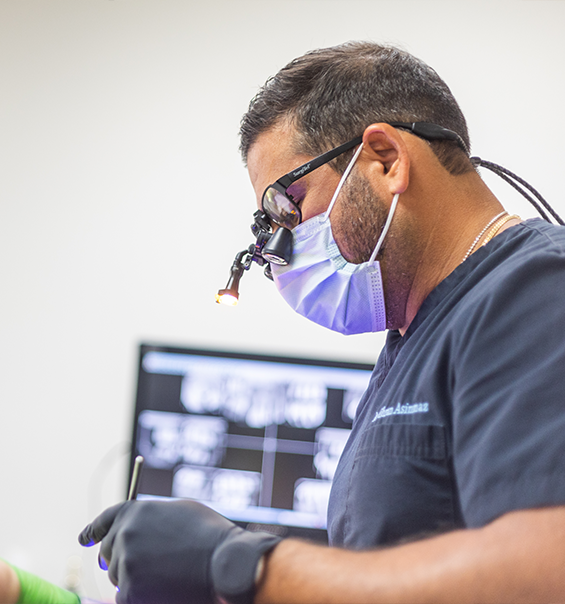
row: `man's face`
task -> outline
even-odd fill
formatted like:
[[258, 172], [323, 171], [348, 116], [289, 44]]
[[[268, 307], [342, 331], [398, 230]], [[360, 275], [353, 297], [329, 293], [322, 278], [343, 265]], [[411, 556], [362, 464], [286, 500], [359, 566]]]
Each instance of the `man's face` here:
[[[386, 191], [379, 189], [380, 182], [371, 182], [364, 173], [368, 165], [361, 153], [338, 198], [331, 214], [331, 223], [333, 235], [342, 255], [350, 262], [360, 263], [368, 260], [375, 246], [386, 220], [390, 203], [383, 202]], [[387, 328], [398, 328], [404, 325], [407, 299], [422, 251], [417, 235], [417, 229], [409, 217], [402, 217], [402, 208], [398, 209], [377, 259], [381, 262], [387, 314]], [[259, 209], [264, 189], [283, 175], [310, 160], [311, 156], [296, 153], [292, 146], [293, 130], [287, 126], [280, 126], [259, 136], [248, 155], [248, 169]], [[289, 191], [300, 205], [304, 221], [326, 210], [341, 178], [329, 165], [325, 165], [297, 181]]]
[[[377, 200], [369, 184], [361, 176], [355, 175], [355, 168], [345, 184], [331, 214], [331, 221], [334, 238], [342, 254], [349, 261], [358, 263], [368, 260], [384, 222], [382, 207], [380, 212], [374, 207]], [[261, 199], [266, 187], [291, 170], [312, 159], [311, 156], [296, 153], [292, 146], [293, 132], [289, 126], [279, 126], [274, 129], [260, 135], [248, 154], [248, 168], [252, 184], [256, 193], [257, 205], [261, 209]], [[326, 210], [338, 185], [340, 177], [329, 165], [324, 165], [292, 184], [288, 191], [293, 197], [301, 209], [303, 222]]]

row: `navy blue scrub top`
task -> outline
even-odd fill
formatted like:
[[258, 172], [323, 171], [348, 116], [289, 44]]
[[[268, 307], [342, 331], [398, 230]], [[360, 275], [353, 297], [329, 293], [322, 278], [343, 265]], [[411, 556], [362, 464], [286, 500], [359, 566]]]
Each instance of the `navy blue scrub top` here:
[[505, 231], [471, 256], [434, 289], [424, 303], [403, 338], [396, 330], [390, 332], [358, 411], [352, 432], [336, 471], [329, 504], [328, 529], [331, 544], [362, 549], [464, 527], [480, 527], [508, 511], [565, 503], [565, 229], [535, 218]]

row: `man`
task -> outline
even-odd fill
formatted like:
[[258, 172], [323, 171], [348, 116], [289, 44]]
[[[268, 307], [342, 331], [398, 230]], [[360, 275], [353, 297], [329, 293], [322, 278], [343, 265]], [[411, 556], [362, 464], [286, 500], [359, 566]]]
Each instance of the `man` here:
[[[334, 479], [328, 521], [331, 548], [248, 533], [194, 502], [131, 502], [108, 509], [81, 533], [82, 544], [102, 541], [101, 557], [110, 564], [110, 579], [121, 588], [116, 601], [167, 602], [213, 601], [216, 596], [228, 602], [548, 602], [565, 601], [565, 378], [563, 370], [565, 358], [565, 230], [540, 220], [527, 221], [508, 215], [474, 169], [465, 119], [446, 85], [431, 68], [399, 49], [361, 43], [315, 51], [293, 61], [263, 87], [241, 123], [242, 150], [260, 206], [275, 227], [291, 229], [294, 249], [289, 266], [272, 266], [276, 287], [294, 309], [322, 325], [345, 333], [390, 330]], [[315, 158], [336, 147], [331, 163]]]

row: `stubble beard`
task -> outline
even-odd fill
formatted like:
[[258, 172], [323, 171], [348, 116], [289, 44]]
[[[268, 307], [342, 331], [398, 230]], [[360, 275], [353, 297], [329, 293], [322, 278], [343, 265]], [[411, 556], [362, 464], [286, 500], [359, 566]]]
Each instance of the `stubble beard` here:
[[[365, 179], [352, 172], [348, 178], [339, 196], [336, 209], [339, 213], [332, 222], [332, 228], [335, 240], [339, 242], [340, 251], [346, 260], [354, 264], [359, 264], [368, 261], [373, 252], [387, 217], [387, 211], [384, 205]], [[332, 216], [336, 213], [334, 209]]]
[[[348, 178], [337, 201], [338, 214], [332, 222], [332, 228], [335, 240], [340, 242], [339, 247], [344, 258], [355, 265], [369, 260], [374, 250], [387, 218], [390, 205], [384, 203], [365, 178], [353, 173]], [[387, 329], [396, 329], [404, 325], [406, 314], [406, 304], [412, 281], [410, 263], [403, 260], [406, 250], [399, 237], [399, 229], [395, 228], [395, 216], [376, 259], [380, 261], [384, 289]], [[410, 236], [406, 234], [402, 239], [406, 240]]]

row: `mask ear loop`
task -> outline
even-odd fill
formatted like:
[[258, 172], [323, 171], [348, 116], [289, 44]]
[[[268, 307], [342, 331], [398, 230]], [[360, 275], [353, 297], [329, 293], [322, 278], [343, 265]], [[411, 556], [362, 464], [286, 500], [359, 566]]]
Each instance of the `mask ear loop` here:
[[327, 220], [341, 190], [345, 181], [349, 175], [362, 150], [363, 145], [361, 144], [357, 149], [340, 180], [334, 194], [326, 211], [324, 220]]
[[378, 240], [374, 250], [368, 262], [373, 263], [383, 243], [385, 237], [388, 231], [394, 215], [397, 205], [399, 197], [399, 193], [396, 193], [393, 198], [389, 212], [384, 227]]

